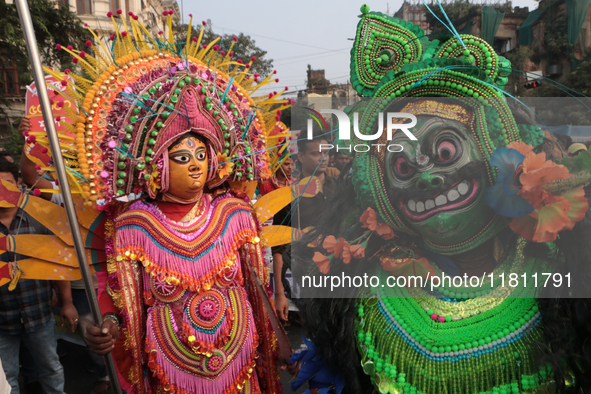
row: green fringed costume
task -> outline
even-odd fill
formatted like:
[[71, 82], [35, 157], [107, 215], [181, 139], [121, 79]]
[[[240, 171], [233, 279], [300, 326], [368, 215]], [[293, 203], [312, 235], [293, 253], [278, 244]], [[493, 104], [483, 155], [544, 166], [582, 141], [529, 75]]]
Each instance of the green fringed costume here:
[[[351, 84], [361, 96], [373, 98], [349, 110], [359, 113], [359, 131], [371, 136], [378, 127], [378, 113], [392, 112], [411, 113], [418, 119], [411, 131], [418, 140], [413, 141], [399, 131], [389, 142], [385, 133], [373, 144], [400, 144], [404, 151], [393, 153], [374, 147], [368, 152], [355, 153], [351, 173], [342, 180], [356, 195], [347, 202], [335, 202], [345, 212], [358, 212], [329, 219], [341, 224], [320, 224], [313, 236], [317, 238], [313, 271], [333, 274], [338, 268], [373, 262], [382, 284], [389, 278], [417, 274], [423, 278], [467, 273], [483, 278], [479, 287], [433, 284], [428, 278], [424, 287], [378, 287], [356, 300], [355, 340], [362, 372], [369, 377], [376, 393], [505, 393], [554, 392], [554, 372], [550, 366], [539, 362], [538, 343], [545, 343], [543, 321], [531, 275], [555, 270], [551, 263], [566, 259], [555, 242], [559, 231], [568, 231], [587, 214], [588, 206], [583, 189], [589, 178], [589, 167], [572, 165], [569, 158], [560, 166], [538, 148], [552, 139], [536, 126], [518, 125], [502, 93], [511, 69], [510, 61], [497, 55], [484, 39], [468, 35], [429, 41], [419, 26], [373, 11], [363, 5], [351, 55]], [[561, 218], [545, 215], [555, 201], [543, 198], [541, 190], [548, 192], [549, 186], [539, 179], [539, 189], [526, 191], [535, 159], [562, 174], [553, 195], [565, 200]], [[334, 311], [347, 302], [307, 300], [302, 307], [312, 338], [320, 348], [331, 338], [313, 330], [333, 323], [328, 315], [321, 324], [321, 311]], [[328, 366], [344, 365], [337, 352], [323, 351]], [[344, 378], [344, 392], [352, 392], [347, 385], [354, 380], [345, 370], [331, 371]], [[336, 141], [341, 146], [365, 142], [354, 136], [351, 141]], [[528, 254], [525, 250], [533, 243], [544, 253]], [[342, 386], [337, 383], [328, 388], [339, 394]], [[346, 255], [334, 244], [340, 242], [351, 255]], [[321, 309], [322, 302], [333, 302], [333, 308]], [[582, 155], [576, 160], [588, 162]]]

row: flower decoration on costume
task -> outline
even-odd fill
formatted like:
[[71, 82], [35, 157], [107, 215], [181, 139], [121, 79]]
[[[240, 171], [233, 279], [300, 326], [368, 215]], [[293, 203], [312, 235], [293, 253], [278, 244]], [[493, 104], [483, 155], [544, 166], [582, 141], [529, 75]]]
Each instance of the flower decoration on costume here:
[[377, 219], [375, 211], [370, 207], [368, 207], [361, 216], [360, 221], [363, 225], [363, 227], [368, 229], [372, 231], [375, 231], [377, 227]]
[[158, 166], [154, 165], [151, 167], [153, 168], [148, 183], [152, 193], [156, 194], [161, 188], [161, 178]]
[[361, 216], [360, 221], [362, 223], [362, 227], [366, 228], [375, 233], [384, 239], [387, 240], [393, 239], [395, 237], [395, 233], [389, 225], [385, 223], [379, 223], [377, 220], [377, 216], [374, 208], [368, 207]]
[[349, 264], [351, 260], [351, 245], [347, 241], [342, 238], [337, 239], [331, 235], [324, 239], [323, 244], [323, 248], [336, 257], [342, 259], [345, 264]]
[[[390, 226], [385, 223], [378, 222], [378, 218], [374, 209], [369, 206], [363, 213], [359, 220], [362, 229], [367, 229], [360, 236], [353, 240], [349, 241], [341, 237], [337, 239], [334, 235], [327, 235], [322, 241], [322, 247], [329, 255], [327, 256], [317, 251], [312, 258], [322, 273], [327, 274], [330, 270], [330, 264], [334, 258], [341, 259], [344, 264], [349, 264], [352, 259], [362, 259], [366, 257], [365, 254], [370, 238], [375, 234], [387, 241], [393, 239], [396, 235]], [[321, 241], [317, 238], [307, 245], [310, 247], [318, 247]], [[356, 227], [359, 228], [359, 223]]]
[[334, 256], [333, 254], [326, 256], [319, 252], [315, 252], [314, 257], [313, 255], [313, 260], [317, 265], [321, 273], [326, 274], [328, 274], [330, 270], [330, 262], [333, 260]]
[[496, 183], [487, 190], [487, 203], [500, 215], [513, 218], [510, 228], [528, 240], [538, 242], [554, 241], [559, 232], [572, 229], [577, 222], [583, 219], [588, 208], [588, 203], [582, 186], [589, 182], [589, 174], [573, 174], [566, 166], [547, 159], [545, 152], [535, 153], [532, 146], [522, 142], [512, 142], [505, 148], [498, 148], [491, 157], [491, 164], [499, 169]]
[[234, 162], [232, 162], [230, 158], [224, 153], [217, 153], [218, 163], [219, 167], [218, 168], [218, 177], [222, 179], [230, 175], [234, 167]]
[[367, 247], [369, 241], [365, 241], [360, 244], [350, 246], [350, 250], [352, 255], [354, 259], [360, 259], [365, 257], [365, 251]]

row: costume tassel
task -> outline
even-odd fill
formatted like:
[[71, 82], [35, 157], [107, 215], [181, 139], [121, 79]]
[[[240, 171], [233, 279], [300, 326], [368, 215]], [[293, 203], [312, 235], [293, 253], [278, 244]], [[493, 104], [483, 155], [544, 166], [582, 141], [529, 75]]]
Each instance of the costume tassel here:
[[14, 290], [16, 287], [21, 276], [21, 272], [20, 269], [17, 269], [13, 279], [12, 279], [8, 288], [9, 291], [14, 291]]
[[138, 22], [138, 25], [143, 31], [148, 38], [154, 42], [154, 44], [158, 49], [160, 46], [157, 40], [153, 38], [151, 34], [142, 24]]
[[92, 43], [91, 48], [96, 56], [97, 61], [100, 61], [100, 72], [101, 74], [107, 69], [109, 64], [110, 64], [108, 59], [105, 56], [100, 49], [93, 44]]
[[171, 10], [168, 14], [167, 20], [168, 28], [168, 40], [171, 45], [175, 45], [174, 34], [173, 36], [172, 19], [172, 12]]
[[122, 38], [121, 32], [118, 25], [115, 20], [112, 12], [110, 12], [106, 15], [111, 18], [115, 31], [115, 39], [113, 39], [114, 49], [114, 55], [115, 53], [114, 59], [119, 59], [127, 54]]
[[245, 69], [241, 71], [237, 71], [238, 67], [238, 65], [234, 70], [234, 71], [237, 75], [235, 78], [237, 84], [242, 84], [243, 79], [248, 75], [250, 75], [248, 72], [248, 68], [243, 68]]
[[222, 60], [222, 62], [219, 67], [226, 73], [230, 72], [229, 71], [229, 67], [233, 62], [230, 61], [231, 55], [235, 44], [237, 39], [236, 36], [234, 36], [231, 43], [230, 47], [227, 52], [224, 56]]
[[[78, 62], [82, 68], [90, 74], [93, 75], [98, 76], [98, 70], [95, 68], [83, 58], [87, 57], [86, 56], [85, 52], [71, 50], [67, 48], [63, 47], [60, 46], [60, 49], [65, 51], [73, 56], [74, 56], [74, 63]], [[81, 55], [75, 52], [80, 52], [85, 54]]]
[[129, 25], [130, 30], [131, 40], [137, 50], [140, 52], [144, 49], [142, 45], [141, 38], [138, 32], [136, 24], [134, 22], [134, 16], [131, 10], [128, 14], [130, 18]]
[[254, 86], [254, 87], [250, 92], [251, 94], [258, 90], [261, 87], [269, 84], [274, 82], [278, 83], [278, 80], [271, 79], [271, 77], [274, 75], [272, 74], [271, 74], [261, 82]]

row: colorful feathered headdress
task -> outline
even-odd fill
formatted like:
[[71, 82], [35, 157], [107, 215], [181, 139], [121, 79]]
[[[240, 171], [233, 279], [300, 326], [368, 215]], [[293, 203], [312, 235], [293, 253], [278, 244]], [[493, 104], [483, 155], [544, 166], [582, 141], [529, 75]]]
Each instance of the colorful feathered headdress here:
[[[96, 43], [86, 42], [94, 55], [71, 48], [60, 48], [72, 54], [74, 62], [81, 66], [83, 73], [47, 71], [66, 88], [59, 94], [76, 103], [76, 108], [70, 109], [72, 122], [60, 137], [73, 193], [81, 194], [84, 200], [104, 205], [114, 199], [145, 191], [152, 197], [167, 190], [167, 147], [184, 133], [195, 132], [207, 140], [210, 150], [210, 169], [207, 185], [214, 187], [226, 181], [255, 182], [269, 178], [277, 160], [269, 157], [268, 150], [288, 136], [288, 129], [279, 123], [279, 113], [289, 105], [288, 101], [278, 99], [282, 92], [259, 96], [252, 95], [262, 86], [275, 81], [273, 74], [262, 80], [249, 71], [255, 57], [247, 65], [233, 59], [232, 47], [225, 53], [217, 43], [220, 37], [206, 45], [201, 45], [204, 25], [198, 37], [187, 36], [186, 41], [176, 43], [172, 31], [172, 16], [168, 15], [169, 36], [153, 37], [133, 14], [128, 21], [122, 18], [120, 27], [111, 14], [115, 31], [107, 45], [96, 37]], [[46, 141], [38, 138], [28, 149], [29, 155], [38, 165], [52, 169]]]

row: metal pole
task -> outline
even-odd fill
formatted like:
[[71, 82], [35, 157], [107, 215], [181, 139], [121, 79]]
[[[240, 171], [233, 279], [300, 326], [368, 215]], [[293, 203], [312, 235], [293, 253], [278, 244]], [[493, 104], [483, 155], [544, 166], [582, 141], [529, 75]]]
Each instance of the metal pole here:
[[[48, 138], [66, 212], [72, 235], [78, 261], [90, 307], [95, 323], [101, 327], [102, 319], [93, 283], [85, 253], [84, 243], [80, 231], [67, 177], [66, 171], [60, 147], [44, 76], [34, 30], [28, 5], [26, 0], [15, 0], [16, 5], [19, 15], [36, 85]], [[122, 393], [119, 383], [116, 369], [111, 353], [104, 357], [114, 393], [118, 394]]]

